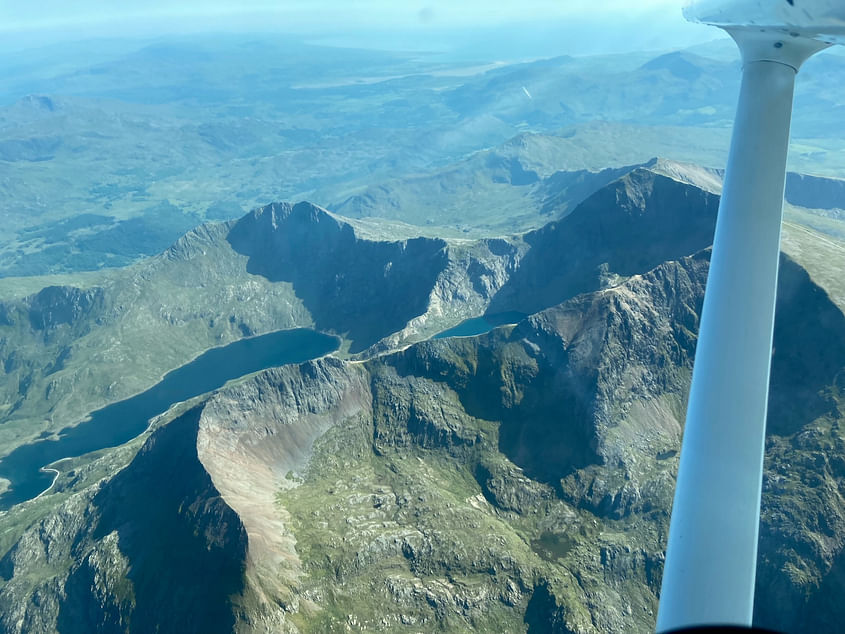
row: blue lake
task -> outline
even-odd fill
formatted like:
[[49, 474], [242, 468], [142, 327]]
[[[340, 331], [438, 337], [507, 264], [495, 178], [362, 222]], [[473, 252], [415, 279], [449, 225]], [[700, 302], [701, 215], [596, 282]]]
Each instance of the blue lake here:
[[82, 455], [94, 451], [123, 444], [145, 431], [151, 418], [165, 411], [172, 405], [223, 386], [227, 381], [267, 368], [310, 360], [332, 352], [340, 346], [338, 338], [306, 329], [296, 329], [275, 332], [234, 342], [228, 345], [209, 350], [191, 362], [167, 374], [159, 383], [142, 393], [93, 412], [89, 418], [75, 426], [60, 430], [58, 439], [42, 439], [19, 447], [0, 461], [0, 476], [11, 481], [10, 488], [0, 496], [0, 510], [5, 510], [15, 504], [34, 498], [51, 485], [55, 474], [41, 471], [42, 467], [63, 458]]
[[526, 317], [526, 314], [517, 312], [503, 312], [466, 320], [455, 326], [439, 333], [432, 338], [436, 339], [450, 337], [467, 336], [474, 336], [483, 334], [501, 325], [517, 323]]

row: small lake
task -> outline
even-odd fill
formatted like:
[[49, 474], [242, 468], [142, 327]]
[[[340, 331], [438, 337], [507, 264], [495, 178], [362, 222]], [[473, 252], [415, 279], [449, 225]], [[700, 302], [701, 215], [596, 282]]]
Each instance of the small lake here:
[[171, 405], [219, 388], [228, 381], [256, 371], [287, 364], [304, 362], [332, 352], [339, 347], [339, 338], [306, 329], [294, 329], [243, 339], [222, 347], [210, 349], [189, 363], [168, 373], [160, 382], [146, 391], [93, 412], [88, 419], [75, 426], [61, 429], [58, 439], [43, 439], [19, 447], [0, 461], [0, 477], [10, 480], [10, 488], [0, 496], [0, 510], [5, 510], [16, 504], [34, 498], [51, 486], [55, 474], [41, 471], [42, 467], [63, 458], [76, 456], [125, 443], [145, 431], [151, 418], [166, 411]]
[[517, 323], [528, 315], [517, 312], [503, 312], [466, 320], [451, 328], [437, 334], [432, 338], [437, 339], [450, 337], [473, 336], [484, 334], [497, 327], [507, 324]]

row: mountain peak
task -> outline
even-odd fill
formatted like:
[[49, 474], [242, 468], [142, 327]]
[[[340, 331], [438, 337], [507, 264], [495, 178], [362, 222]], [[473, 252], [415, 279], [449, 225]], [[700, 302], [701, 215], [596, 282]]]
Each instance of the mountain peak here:
[[235, 221], [230, 221], [221, 223], [205, 223], [194, 228], [182, 236], [170, 247], [164, 252], [163, 257], [173, 260], [188, 260], [206, 252], [208, 248], [217, 243], [229, 230]]
[[344, 219], [315, 204], [304, 201], [293, 204], [286, 202], [276, 202], [257, 208], [239, 220], [236, 224], [244, 222], [253, 222], [265, 228], [274, 230], [283, 225], [303, 227], [326, 223], [333, 228], [340, 229], [348, 224]]
[[667, 71], [673, 76], [685, 79], [696, 79], [702, 75], [702, 62], [706, 63], [706, 60], [694, 54], [683, 51], [674, 51], [657, 57], [650, 60], [641, 66], [641, 70], [660, 71]]
[[710, 193], [721, 194], [723, 171], [690, 163], [657, 157], [639, 166], [661, 176], [665, 176], [679, 182], [695, 186]]

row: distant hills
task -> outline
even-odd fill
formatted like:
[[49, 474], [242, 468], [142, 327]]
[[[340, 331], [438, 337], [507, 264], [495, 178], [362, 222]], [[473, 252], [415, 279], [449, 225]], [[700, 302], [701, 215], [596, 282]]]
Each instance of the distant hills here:
[[[721, 151], [718, 147], [724, 139], [717, 134], [699, 140], [697, 131], [685, 128], [635, 128], [614, 124], [592, 124], [558, 135], [524, 134], [493, 150], [484, 151], [456, 164], [428, 173], [372, 185], [344, 200], [330, 206], [339, 213], [356, 218], [387, 218], [418, 226], [429, 231], [435, 226], [446, 235], [484, 236], [503, 235], [537, 228], [550, 221], [563, 218], [584, 200], [607, 184], [640, 165], [649, 168], [676, 170], [672, 175], [684, 180], [684, 173], [702, 170], [680, 162], [646, 158], [635, 143], [644, 136], [670, 135], [678, 147], [675, 153], [684, 156], [705, 153], [709, 146], [714, 156]], [[845, 179], [819, 177], [790, 172], [787, 177], [786, 200], [795, 206], [814, 209], [822, 215], [837, 216], [837, 210], [845, 206]], [[720, 191], [722, 170], [709, 168], [709, 177], [702, 172], [694, 178], [709, 179], [712, 191]], [[617, 159], [592, 151], [591, 144], [600, 137]], [[631, 161], [627, 166], [600, 169], [595, 166], [600, 156], [612, 164], [624, 158]], [[696, 149], [687, 152], [679, 148], [684, 142]], [[832, 229], [817, 223], [817, 229], [825, 232]]]
[[[542, 163], [550, 173], [625, 167], [659, 156], [716, 167], [724, 165], [739, 76], [736, 59], [725, 55], [721, 44], [668, 53], [555, 59], [499, 65], [483, 59], [471, 64], [431, 55], [352, 50], [306, 44], [296, 39], [230, 36], [213, 39], [200, 36], [139, 44], [137, 50], [104, 49], [99, 56], [90, 50], [35, 51], [24, 61], [9, 62], [0, 91], [0, 211], [5, 223], [0, 239], [0, 276], [23, 276], [114, 268], [161, 251], [189, 229], [205, 221], [234, 219], [251, 209], [277, 200], [306, 199], [348, 215], [383, 215], [420, 225], [431, 219], [430, 206], [445, 206], [435, 217], [459, 231], [513, 233], [540, 226], [527, 221], [539, 201], [524, 203], [495, 183], [528, 177]], [[841, 177], [845, 165], [836, 149], [844, 138], [841, 95], [834, 88], [844, 73], [837, 57], [823, 54], [803, 68], [798, 87], [791, 166], [800, 173]], [[478, 184], [480, 200], [460, 223], [456, 218], [473, 199], [466, 191], [445, 205], [435, 202], [450, 180]], [[488, 208], [485, 220], [474, 216], [482, 206]]]

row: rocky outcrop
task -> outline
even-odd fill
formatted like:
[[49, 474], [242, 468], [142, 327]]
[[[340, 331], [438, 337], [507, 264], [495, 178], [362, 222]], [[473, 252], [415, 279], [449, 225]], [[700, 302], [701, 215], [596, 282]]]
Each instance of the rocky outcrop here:
[[[703, 236], [711, 225], [715, 197], [688, 183], [680, 172], [657, 163], [638, 169], [594, 195], [558, 225], [520, 237], [478, 240], [396, 239], [365, 237], [359, 227], [309, 203], [270, 205], [235, 222], [200, 227], [188, 233], [162, 255], [118, 274], [93, 289], [50, 287], [33, 296], [0, 306], [0, 367], [6, 379], [0, 383], [0, 417], [15, 424], [0, 429], [0, 445], [10, 447], [79, 420], [87, 412], [150, 387], [165, 373], [212, 346], [276, 329], [310, 325], [345, 336], [343, 350], [368, 356], [399, 348], [487, 312], [533, 312], [583, 292], [616, 284], [621, 277], [644, 271], [667, 258], [688, 254], [708, 241]], [[670, 232], [672, 248], [656, 246], [667, 243], [659, 225]], [[133, 373], [121, 372], [124, 363], [132, 363]], [[673, 228], [690, 225], [689, 235]]]
[[426, 312], [428, 296], [438, 276], [447, 266], [446, 244], [441, 240], [421, 238], [394, 242], [378, 242], [358, 238], [352, 226], [326, 211], [307, 203], [294, 205], [276, 204], [258, 209], [235, 224], [227, 238], [235, 250], [249, 257], [248, 270], [274, 280], [291, 282], [295, 291], [312, 315], [318, 328], [343, 333], [353, 342], [351, 351], [356, 352], [405, 327], [408, 321]]
[[[0, 563], [0, 609], [4, 631], [237, 631], [242, 632], [424, 629], [553, 632], [649, 631], [653, 629], [683, 412], [708, 261], [707, 250], [629, 278], [624, 284], [576, 297], [486, 335], [427, 341], [362, 363], [327, 359], [270, 370], [224, 389], [156, 431], [123, 472], [75, 495], [26, 532]], [[799, 266], [784, 259], [772, 375], [774, 385], [761, 536], [758, 622], [804, 632], [805, 622], [829, 632], [838, 612], [839, 572], [843, 554], [840, 490], [845, 474], [838, 435], [845, 350], [828, 342], [845, 341], [845, 318]], [[792, 417], [782, 404], [794, 403], [807, 417]], [[819, 357], [824, 363], [795, 372], [806, 359]], [[209, 620], [193, 621], [199, 605]]]
[[246, 568], [253, 613], [246, 616], [251, 622], [284, 623], [277, 613], [279, 606], [286, 612], [297, 612], [301, 598], [298, 591], [302, 571], [287, 512], [275, 504], [278, 491], [294, 486], [308, 465], [315, 440], [339, 421], [371, 416], [371, 398], [365, 372], [361, 366], [328, 359], [266, 371], [252, 380], [219, 392], [203, 407], [197, 439], [198, 455], [222, 497], [238, 515], [247, 533], [249, 546]]
[[[75, 495], [25, 533], [0, 562], [2, 632], [160, 631], [164, 632], [297, 631], [284, 614], [297, 611], [303, 598], [295, 591], [302, 572], [288, 524], [275, 502], [279, 489], [294, 486], [307, 465], [314, 441], [338, 420], [366, 415], [370, 408], [369, 386], [363, 366], [328, 359], [266, 371], [247, 382], [228, 388], [155, 431], [127, 467], [113, 477]], [[41, 579], [33, 588], [32, 574]]]
[[517, 239], [487, 239], [466, 243], [451, 243], [447, 249], [448, 262], [444, 270], [437, 278], [428, 295], [425, 312], [409, 321], [401, 330], [385, 337], [362, 353], [360, 358], [368, 358], [377, 354], [398, 349], [442, 331], [465, 319], [479, 316], [487, 310], [492, 299], [519, 267], [522, 258], [527, 250], [527, 245]]
[[72, 287], [48, 286], [30, 298], [29, 305], [29, 319], [33, 328], [37, 330], [49, 330], [63, 324], [72, 324], [82, 321], [86, 321], [88, 326], [96, 317], [92, 318], [91, 313], [102, 308], [103, 300], [103, 289], [97, 288], [86, 290], [82, 290]]
[[845, 381], [845, 316], [809, 278], [805, 271], [786, 258], [781, 265], [767, 428], [768, 432], [755, 612], [755, 622], [787, 632], [838, 632], [845, 613], [839, 600], [843, 589], [842, 563], [845, 558], [845, 452], [842, 431], [845, 403], [842, 398]]
[[[417, 345], [383, 362], [394, 366], [401, 376], [422, 376], [445, 383], [456, 392], [466, 412], [480, 419], [500, 421], [497, 448], [532, 479], [552, 486], [574, 506], [617, 519], [647, 507], [665, 507], [671, 496], [671, 478], [652, 491], [652, 469], [641, 468], [648, 463], [658, 464], [658, 457], [677, 450], [681, 426], [678, 408], [669, 407], [682, 401], [689, 377], [708, 258], [706, 253], [662, 265], [644, 276], [635, 276], [619, 287], [578, 297], [526, 319], [511, 330], [501, 329], [482, 337], [431, 341]], [[430, 422], [446, 446], [469, 442], [459, 432]], [[400, 423], [405, 416], [419, 428], [422, 419], [412, 401], [408, 414], [391, 416], [391, 424]], [[610, 479], [626, 483], [614, 490]]]
[[503, 312], [514, 310], [532, 313], [580, 294], [614, 285], [622, 278], [647, 272], [662, 263], [692, 254], [711, 245], [719, 197], [705, 190], [660, 174], [656, 170], [638, 168], [592, 195], [567, 217], [523, 236], [530, 248], [519, 268], [492, 301], [489, 312]]
[[13, 415], [23, 404], [32, 388], [39, 385], [44, 378], [62, 370], [71, 355], [71, 346], [74, 341], [87, 335], [105, 321], [108, 303], [105, 290], [101, 287], [83, 289], [67, 286], [48, 286], [37, 293], [16, 301], [0, 302], [0, 377], [0, 416]]
[[70, 498], [53, 513], [27, 530], [0, 562], [0, 573], [6, 581], [0, 591], [0, 622], [5, 632], [90, 632], [94, 631], [231, 632], [235, 621], [232, 601], [243, 589], [242, 574], [246, 550], [246, 534], [236, 514], [222, 500], [197, 457], [196, 440], [199, 410], [192, 410], [152, 435], [132, 462], [114, 477]]
[[12, 327], [17, 326], [30, 328], [45, 337], [56, 337], [56, 330], [63, 327], [70, 330], [74, 336], [81, 336], [87, 333], [103, 315], [105, 308], [105, 293], [103, 288], [99, 287], [84, 289], [68, 286], [47, 286], [38, 292], [21, 300], [0, 302], [0, 326]]
[[224, 239], [234, 224], [235, 221], [203, 224], [190, 231], [181, 237], [162, 254], [164, 259], [171, 261], [187, 261], [198, 258], [212, 250]]

